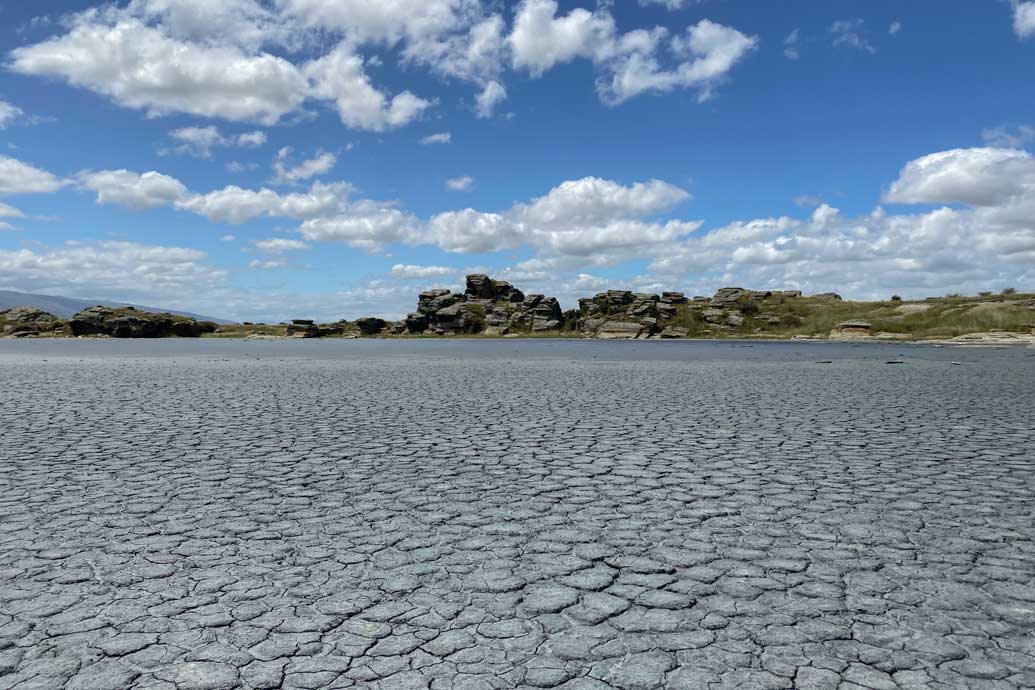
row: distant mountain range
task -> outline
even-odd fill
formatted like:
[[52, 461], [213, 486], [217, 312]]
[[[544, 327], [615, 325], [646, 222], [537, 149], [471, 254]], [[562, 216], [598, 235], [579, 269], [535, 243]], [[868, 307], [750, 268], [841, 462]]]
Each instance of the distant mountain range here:
[[164, 312], [222, 324], [234, 323], [232, 321], [186, 312], [162, 308], [108, 300], [84, 299], [0, 290], [0, 311], [21, 306], [30, 306], [66, 319], [85, 308], [98, 305], [117, 307], [131, 306], [148, 312]]

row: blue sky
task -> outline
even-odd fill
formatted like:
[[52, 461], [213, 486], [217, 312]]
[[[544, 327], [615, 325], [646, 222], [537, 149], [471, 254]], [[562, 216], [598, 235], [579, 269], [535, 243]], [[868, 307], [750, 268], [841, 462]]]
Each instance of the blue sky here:
[[136, 0], [105, 4], [89, 1], [0, 2], [0, 288], [143, 302], [243, 320], [405, 314], [423, 287], [461, 285], [464, 272], [485, 271], [566, 303], [606, 288], [707, 293], [725, 285], [841, 292], [847, 297], [914, 296], [1035, 285], [1035, 96], [1035, 0], [946, 2], [681, 0], [590, 2], [454, 0]]

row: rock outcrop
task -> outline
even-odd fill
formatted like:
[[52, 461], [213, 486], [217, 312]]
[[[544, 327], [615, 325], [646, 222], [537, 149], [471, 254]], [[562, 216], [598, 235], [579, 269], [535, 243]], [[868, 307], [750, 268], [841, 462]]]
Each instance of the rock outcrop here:
[[377, 317], [363, 317], [356, 320], [355, 324], [362, 334], [367, 336], [379, 334], [385, 329], [388, 324], [385, 320]]
[[728, 308], [743, 303], [747, 300], [752, 299], [752, 291], [737, 287], [720, 288], [710, 300], [710, 306], [717, 308]]
[[642, 337], [647, 332], [647, 327], [641, 323], [616, 321], [607, 321], [600, 326], [595, 333], [595, 337], [602, 339], [633, 339]]
[[28, 307], [24, 306], [0, 311], [0, 320], [17, 323], [51, 323], [60, 321], [59, 317], [34, 307]]
[[289, 337], [298, 338], [317, 338], [343, 335], [349, 329], [349, 324], [346, 320], [330, 324], [317, 324], [313, 320], [305, 319], [296, 319], [286, 326], [285, 334]]
[[681, 305], [686, 305], [689, 300], [681, 292], [665, 292], [661, 295], [620, 290], [610, 290], [579, 301], [579, 328], [586, 336], [610, 339], [651, 337], [663, 331], [670, 321], [679, 315]]
[[165, 313], [155, 313], [138, 310], [132, 307], [111, 308], [99, 305], [85, 309], [74, 315], [68, 323], [69, 329], [74, 336], [106, 336], [120, 338], [199, 337], [204, 334], [215, 332], [217, 325], [210, 322], [200, 322], [194, 319]]
[[661, 339], [672, 339], [685, 338], [689, 336], [689, 329], [684, 327], [672, 326], [667, 326], [660, 334]]
[[0, 336], [17, 337], [34, 337], [46, 333], [50, 333], [61, 330], [63, 326], [62, 320], [58, 317], [34, 307], [17, 307], [0, 311]]
[[843, 340], [848, 339], [867, 338], [873, 336], [873, 327], [870, 322], [862, 320], [852, 320], [838, 323], [830, 332], [829, 338]]
[[405, 320], [405, 333], [412, 334], [430, 333], [443, 335], [482, 334], [499, 336], [516, 333], [534, 333], [560, 330], [565, 323], [558, 299], [537, 294], [526, 295], [506, 281], [495, 280], [484, 274], [467, 275], [465, 292], [460, 294], [444, 289], [427, 290], [419, 295], [417, 311], [408, 315]]

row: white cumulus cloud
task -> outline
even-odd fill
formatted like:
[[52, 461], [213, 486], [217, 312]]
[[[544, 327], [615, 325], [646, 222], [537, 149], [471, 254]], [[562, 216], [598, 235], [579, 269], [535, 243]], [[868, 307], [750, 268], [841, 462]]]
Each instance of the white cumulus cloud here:
[[0, 195], [39, 194], [55, 192], [65, 184], [51, 173], [10, 157], [0, 155]]
[[[527, 69], [535, 78], [556, 65], [578, 58], [590, 59], [602, 71], [596, 88], [604, 102], [615, 105], [648, 91], [668, 92], [678, 88], [697, 88], [700, 101], [709, 97], [715, 84], [723, 77], [758, 44], [758, 39], [704, 18], [667, 42], [668, 30], [660, 26], [650, 30], [638, 29], [620, 35], [613, 17], [605, 5], [593, 12], [577, 7], [564, 16], [557, 16], [558, 6], [556, 0], [523, 0], [518, 9], [512, 32], [508, 37], [513, 67]], [[667, 50], [668, 56], [662, 56], [662, 48]]]
[[135, 18], [121, 17], [111, 23], [97, 13], [80, 14], [69, 33], [33, 45], [16, 48], [11, 54], [10, 68], [18, 73], [62, 78], [70, 84], [109, 96], [118, 104], [157, 115], [177, 112], [271, 125], [287, 114], [296, 111], [305, 99], [309, 88], [306, 78], [295, 65], [283, 58], [264, 52], [249, 54], [236, 46], [193, 43], [173, 38]]
[[401, 127], [418, 118], [433, 103], [406, 91], [389, 98], [387, 94], [375, 88], [366, 74], [363, 59], [352, 51], [348, 44], [342, 43], [334, 50], [323, 57], [307, 64], [305, 71], [312, 83], [314, 95], [334, 102], [343, 123], [349, 127], [362, 130], [379, 131]]
[[117, 204], [136, 211], [144, 211], [174, 204], [188, 197], [188, 189], [177, 179], [152, 171], [141, 174], [122, 169], [81, 173], [78, 180], [83, 187], [96, 193], [98, 204]]
[[974, 148], [950, 150], [929, 155], [909, 162], [884, 196], [887, 202], [918, 204], [963, 203], [975, 206], [994, 206], [1016, 198], [1035, 194], [1035, 158], [1029, 153], [1015, 149]]
[[360, 201], [350, 205], [344, 212], [334, 216], [315, 218], [304, 222], [299, 230], [303, 237], [309, 241], [342, 243], [352, 247], [372, 252], [382, 250], [385, 245], [396, 243], [412, 243], [419, 228], [419, 221], [413, 216], [387, 204], [370, 201]]
[[486, 213], [468, 209], [438, 214], [430, 219], [419, 241], [434, 244], [449, 252], [488, 252], [515, 248], [526, 244], [547, 256], [596, 256], [594, 260], [600, 263], [612, 263], [620, 257], [674, 240], [697, 229], [700, 223], [672, 221], [664, 223], [647, 220], [652, 216], [666, 211], [689, 198], [689, 194], [676, 186], [656, 180], [625, 186], [613, 181], [596, 178], [585, 178], [563, 183], [545, 195], [526, 203], [515, 205], [503, 213]]
[[177, 208], [206, 216], [211, 222], [224, 222], [239, 224], [261, 217], [284, 217], [302, 220], [328, 216], [338, 212], [347, 206], [349, 195], [354, 191], [350, 185], [343, 183], [324, 184], [317, 182], [312, 185], [308, 191], [283, 195], [269, 189], [250, 190], [233, 185], [201, 195], [192, 195], [175, 204]]

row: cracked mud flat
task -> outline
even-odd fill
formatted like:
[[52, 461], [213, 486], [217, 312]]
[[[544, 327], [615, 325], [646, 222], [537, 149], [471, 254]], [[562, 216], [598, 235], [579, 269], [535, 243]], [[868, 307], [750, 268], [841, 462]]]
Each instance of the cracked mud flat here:
[[0, 344], [0, 688], [346, 688], [409, 689], [558, 688], [574, 690], [681, 688], [905, 688], [1035, 688], [1035, 353], [1022, 349], [974, 351], [897, 346], [531, 342], [129, 343], [66, 341]]

